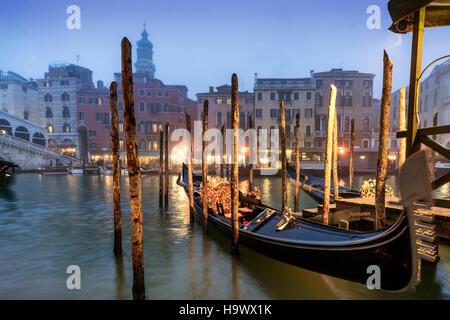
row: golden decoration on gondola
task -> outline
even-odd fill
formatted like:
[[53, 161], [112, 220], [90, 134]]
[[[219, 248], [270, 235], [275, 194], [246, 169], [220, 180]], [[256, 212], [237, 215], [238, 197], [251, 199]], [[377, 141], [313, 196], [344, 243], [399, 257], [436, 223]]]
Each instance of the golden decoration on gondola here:
[[[368, 198], [375, 197], [375, 193], [376, 179], [368, 179], [370, 180], [365, 180], [361, 188], [360, 189], [360, 194], [362, 198]], [[385, 193], [386, 197], [394, 197], [394, 193], [392, 187], [387, 184], [385, 186]]]

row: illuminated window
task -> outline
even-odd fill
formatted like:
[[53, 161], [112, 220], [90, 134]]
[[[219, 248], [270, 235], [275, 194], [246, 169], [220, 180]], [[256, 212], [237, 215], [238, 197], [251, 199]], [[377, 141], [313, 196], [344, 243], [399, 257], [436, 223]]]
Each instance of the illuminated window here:
[[153, 150], [158, 150], [158, 143], [155, 139], [155, 141], [153, 141]]
[[223, 99], [219, 98], [217, 99], [216, 100], [217, 105], [218, 104], [222, 104], [222, 100]]
[[124, 140], [120, 139], [119, 141], [119, 145], [120, 149], [124, 149]]
[[47, 128], [48, 133], [53, 133], [53, 126], [52, 125], [48, 125]]
[[122, 133], [123, 133], [124, 129], [124, 126], [123, 121], [119, 121], [119, 132]]
[[153, 124], [153, 132], [157, 132], [158, 130], [158, 125], [157, 124]]
[[227, 104], [231, 104], [231, 98], [227, 98]]

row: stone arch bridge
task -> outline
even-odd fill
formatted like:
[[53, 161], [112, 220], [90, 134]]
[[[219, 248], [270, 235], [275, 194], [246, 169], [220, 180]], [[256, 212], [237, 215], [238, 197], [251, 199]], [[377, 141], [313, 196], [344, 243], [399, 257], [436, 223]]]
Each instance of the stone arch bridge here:
[[21, 170], [31, 170], [54, 165], [80, 165], [80, 160], [62, 154], [51, 150], [47, 146], [47, 132], [44, 128], [33, 122], [21, 118], [13, 114], [4, 111], [0, 111], [0, 157], [8, 161], [14, 162], [19, 166]]

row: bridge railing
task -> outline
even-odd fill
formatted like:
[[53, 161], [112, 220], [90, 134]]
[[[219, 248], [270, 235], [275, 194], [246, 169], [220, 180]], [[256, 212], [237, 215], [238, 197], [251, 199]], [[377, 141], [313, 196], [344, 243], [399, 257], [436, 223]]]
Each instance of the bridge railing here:
[[56, 158], [60, 158], [74, 162], [80, 162], [80, 160], [76, 158], [65, 155], [61, 153], [50, 150], [46, 147], [32, 142], [21, 139], [17, 137], [6, 134], [0, 132], [0, 141], [7, 142], [13, 145], [22, 147], [37, 152], [44, 153], [49, 156]]

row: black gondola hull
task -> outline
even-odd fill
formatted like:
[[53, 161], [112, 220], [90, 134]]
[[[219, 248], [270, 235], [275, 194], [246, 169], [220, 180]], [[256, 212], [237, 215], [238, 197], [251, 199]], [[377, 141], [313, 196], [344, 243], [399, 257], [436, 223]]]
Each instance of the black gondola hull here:
[[[369, 279], [373, 273], [372, 268], [379, 268], [380, 272], [381, 289], [395, 291], [409, 288], [414, 282], [415, 276], [415, 257], [411, 256], [410, 235], [407, 215], [402, 215], [397, 222], [386, 230], [366, 233], [343, 230], [304, 219], [298, 218], [295, 224], [297, 227], [287, 231], [276, 231], [274, 227], [281, 217], [281, 212], [266, 206], [261, 215], [267, 212], [273, 212], [256, 227], [240, 225], [239, 238], [240, 243], [266, 256], [312, 271], [362, 284], [373, 283]], [[229, 220], [210, 211], [208, 218], [208, 229], [213, 233], [216, 228], [231, 238], [231, 225]], [[197, 221], [202, 221], [203, 214], [199, 194], [195, 194], [195, 201], [196, 213], [198, 217]], [[353, 240], [333, 243], [332, 235], [344, 235]], [[183, 176], [183, 186], [186, 191], [186, 173], [184, 169]], [[290, 238], [286, 236], [287, 232], [291, 234]]]

